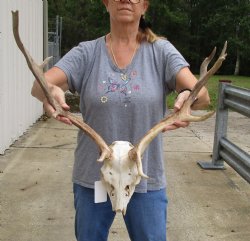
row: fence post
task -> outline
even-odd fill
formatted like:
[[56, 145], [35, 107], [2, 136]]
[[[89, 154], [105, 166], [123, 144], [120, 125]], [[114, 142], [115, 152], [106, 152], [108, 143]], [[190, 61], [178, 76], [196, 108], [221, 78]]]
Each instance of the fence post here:
[[221, 158], [219, 154], [220, 146], [220, 140], [227, 135], [228, 112], [228, 108], [226, 107], [225, 106], [224, 102], [225, 96], [224, 98], [225, 93], [225, 89], [228, 84], [231, 84], [231, 81], [225, 80], [220, 80], [219, 86], [218, 97], [218, 102], [216, 114], [215, 132], [214, 139], [213, 149], [212, 162], [205, 162], [199, 161], [198, 164], [204, 169], [225, 169], [224, 162]]
[[[43, 59], [46, 59], [48, 56], [48, 4], [47, 0], [43, 0]], [[45, 66], [45, 70], [48, 70], [48, 66]]]

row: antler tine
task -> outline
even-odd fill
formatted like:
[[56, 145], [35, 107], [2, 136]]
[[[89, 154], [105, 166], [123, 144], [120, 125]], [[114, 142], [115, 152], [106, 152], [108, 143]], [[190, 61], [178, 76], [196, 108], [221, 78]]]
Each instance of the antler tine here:
[[226, 53], [227, 45], [227, 40], [224, 44], [223, 50], [222, 51], [219, 57], [212, 67], [211, 67], [209, 71], [207, 71], [207, 68], [209, 64], [215, 55], [216, 51], [216, 48], [213, 50], [209, 57], [205, 58], [205, 59], [201, 65], [200, 72], [200, 77], [198, 81], [190, 94], [189, 98], [191, 101], [191, 103], [193, 103], [202, 87], [205, 86], [209, 78], [217, 72], [217, 71], [221, 66], [227, 55]]
[[50, 57], [45, 59], [43, 63], [39, 65], [35, 62], [27, 50], [24, 46], [20, 38], [19, 31], [19, 15], [18, 11], [12, 11], [13, 28], [13, 32], [15, 40], [19, 48], [23, 54], [25, 58], [29, 68], [38, 82], [42, 89], [48, 101], [53, 107], [56, 111], [53, 116], [55, 119], [59, 115], [66, 117], [76, 126], [83, 131], [94, 140], [99, 147], [101, 151], [101, 155], [98, 161], [102, 162], [105, 158], [110, 159], [112, 154], [111, 150], [101, 136], [97, 133], [81, 119], [69, 112], [64, 110], [54, 98], [51, 94], [47, 84], [46, 79], [44, 75], [43, 69], [48, 62], [52, 58]]
[[215, 46], [213, 50], [210, 55], [211, 56], [206, 57], [202, 63], [200, 67], [200, 78], [202, 78], [207, 72], [207, 68], [209, 64], [212, 60], [214, 57], [216, 53], [217, 49]]
[[192, 116], [190, 113], [189, 115], [191, 106], [202, 87], [206, 84], [209, 78], [221, 67], [222, 63], [225, 59], [227, 54], [226, 55], [227, 42], [225, 42], [223, 49], [219, 57], [215, 63], [208, 72], [207, 67], [213, 58], [216, 52], [216, 47], [212, 52], [209, 57], [204, 60], [201, 66], [201, 76], [199, 80], [194, 87], [190, 94], [189, 98], [185, 101], [183, 105], [179, 111], [171, 114], [166, 117], [161, 121], [149, 130], [145, 135], [139, 142], [129, 153], [130, 159], [136, 161], [137, 163], [139, 175], [143, 177], [147, 177], [143, 172], [142, 168], [141, 157], [147, 147], [154, 138], [168, 125], [170, 125], [177, 121], [182, 121], [197, 122], [205, 120], [214, 114], [214, 111], [208, 113], [202, 116]]

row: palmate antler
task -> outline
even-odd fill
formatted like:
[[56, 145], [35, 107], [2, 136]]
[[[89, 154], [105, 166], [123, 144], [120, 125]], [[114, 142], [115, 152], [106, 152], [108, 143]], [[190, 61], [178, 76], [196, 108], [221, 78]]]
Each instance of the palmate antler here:
[[143, 173], [141, 159], [144, 152], [147, 147], [156, 136], [168, 125], [170, 125], [177, 121], [197, 122], [205, 120], [212, 116], [214, 113], [214, 111], [208, 113], [202, 116], [194, 116], [190, 114], [192, 105], [196, 99], [199, 92], [203, 86], [205, 86], [208, 80], [221, 66], [227, 55], [226, 52], [227, 46], [227, 42], [225, 42], [223, 49], [219, 57], [215, 63], [210, 70], [206, 70], [209, 64], [213, 58], [216, 52], [216, 47], [212, 52], [209, 57], [206, 58], [201, 65], [200, 72], [200, 77], [198, 81], [191, 92], [188, 98], [183, 105], [179, 111], [171, 114], [166, 117], [160, 122], [150, 129], [134, 148], [129, 153], [131, 159], [136, 161], [140, 175], [145, 178], [149, 178]]
[[68, 111], [63, 110], [63, 109], [56, 100], [51, 94], [46, 81], [43, 70], [46, 65], [51, 58], [44, 59], [46, 60], [40, 65], [37, 64], [30, 55], [26, 48], [24, 46], [20, 38], [19, 31], [19, 15], [18, 11], [12, 12], [13, 26], [13, 32], [15, 40], [19, 48], [23, 54], [31, 71], [38, 82], [51, 106], [55, 109], [55, 113], [52, 115], [55, 119], [58, 115], [66, 117], [76, 126], [82, 130], [94, 140], [99, 147], [101, 152], [100, 156], [99, 161], [102, 161], [107, 158], [110, 158], [112, 154], [112, 151], [100, 135], [97, 133], [88, 125], [81, 119]]

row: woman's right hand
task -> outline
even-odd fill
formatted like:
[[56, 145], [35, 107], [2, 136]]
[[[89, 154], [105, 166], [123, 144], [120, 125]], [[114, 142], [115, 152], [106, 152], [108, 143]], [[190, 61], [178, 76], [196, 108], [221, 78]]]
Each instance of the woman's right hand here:
[[[65, 93], [69, 88], [66, 74], [59, 68], [55, 67], [53, 67], [50, 69], [44, 74], [46, 79], [47, 84], [52, 96], [65, 111], [67, 111], [71, 108], [66, 104], [65, 99]], [[33, 96], [43, 103], [44, 109], [48, 116], [54, 116], [56, 115], [56, 111], [53, 106], [50, 105], [43, 91], [38, 82], [39, 81], [34, 81], [33, 86], [31, 92], [32, 96]], [[71, 124], [73, 123], [66, 117], [65, 117], [58, 115], [56, 119], [64, 123], [72, 125]]]
[[[55, 85], [50, 85], [49, 87], [51, 94], [58, 103], [65, 111], [69, 111], [70, 107], [66, 104], [65, 99], [65, 94], [63, 90], [59, 87]], [[43, 106], [46, 113], [49, 117], [53, 116], [54, 115], [56, 111], [53, 106], [51, 106], [47, 99], [48, 98], [44, 98], [42, 102], [43, 102]], [[66, 124], [72, 125], [72, 122], [66, 117], [59, 115], [58, 116], [57, 114], [56, 119]]]

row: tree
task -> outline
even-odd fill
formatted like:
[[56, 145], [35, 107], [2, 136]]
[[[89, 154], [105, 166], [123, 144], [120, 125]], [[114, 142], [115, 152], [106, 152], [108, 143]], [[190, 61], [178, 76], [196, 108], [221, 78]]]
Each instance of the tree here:
[[[218, 0], [214, 1], [200, 0], [159, 0], [155, 1], [151, 0], [149, 10], [146, 15], [146, 19], [151, 22], [153, 31], [160, 35], [167, 37], [177, 48], [184, 56], [190, 64], [193, 72], [197, 73], [201, 62], [210, 52], [216, 45], [220, 50], [227, 39], [229, 44], [228, 51], [228, 57], [219, 73], [230, 74], [250, 74], [249, 64], [250, 66], [250, 0]], [[55, 17], [55, 15], [59, 15], [63, 17], [63, 36], [62, 43], [63, 47], [62, 52], [66, 52], [81, 41], [90, 40], [106, 34], [109, 30], [109, 16], [101, 0], [49, 0], [49, 17]]]
[[189, 52], [186, 42], [189, 42], [190, 37], [189, 26], [189, 18], [187, 10], [187, 5], [185, 0], [160, 0], [158, 1], [150, 1], [150, 7], [147, 13], [146, 18], [148, 18], [152, 24], [152, 28], [157, 34], [165, 36], [169, 40], [183, 53], [183, 55], [187, 56]]
[[[249, 57], [250, 51], [249, 47], [250, 33], [250, 0], [218, 0], [215, 2], [200, 0], [198, 8], [201, 12], [203, 8], [207, 13], [206, 15], [200, 16], [201, 26], [201, 36], [200, 42], [203, 43], [202, 38], [206, 37], [212, 45], [219, 46], [226, 40], [227, 40], [229, 44], [228, 53], [229, 53], [226, 66], [224, 69], [225, 72], [230, 74], [233, 73], [237, 75], [240, 73], [240, 60], [244, 60], [245, 64], [249, 63]], [[207, 11], [209, 9], [215, 9], [212, 11]], [[242, 72], [244, 74], [244, 68]]]
[[74, 1], [76, 0], [49, 0], [49, 17], [52, 18], [56, 16], [54, 15], [59, 15], [63, 17], [62, 48], [62, 53], [65, 53], [80, 42], [93, 39], [105, 34], [108, 30], [109, 25], [108, 16], [104, 7], [100, 0], [96, 1], [82, 0]]

